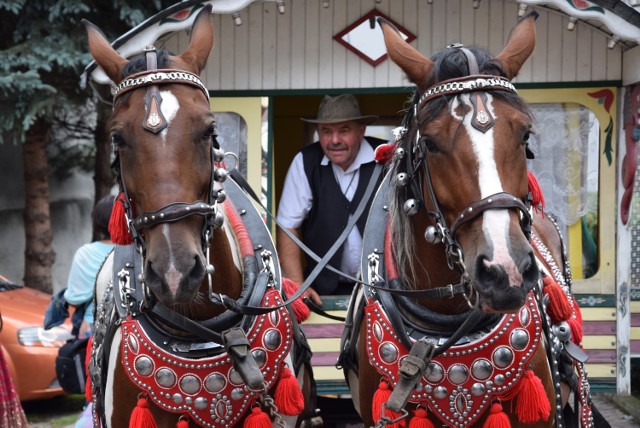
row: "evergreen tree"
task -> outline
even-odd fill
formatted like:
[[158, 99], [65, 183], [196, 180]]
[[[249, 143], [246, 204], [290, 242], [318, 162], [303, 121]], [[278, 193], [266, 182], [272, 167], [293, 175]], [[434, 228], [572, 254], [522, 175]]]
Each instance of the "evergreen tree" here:
[[[52, 242], [49, 202], [49, 178], [53, 171], [52, 165], [63, 172], [82, 165], [91, 167], [97, 154], [100, 162], [95, 165], [96, 177], [96, 199], [108, 192], [112, 178], [109, 173], [108, 141], [103, 129], [95, 127], [97, 122], [104, 127], [104, 118], [109, 110], [101, 107], [95, 113], [91, 90], [80, 88], [80, 75], [91, 59], [88, 50], [85, 30], [80, 20], [85, 18], [100, 26], [110, 39], [114, 39], [142, 21], [176, 1], [156, 0], [131, 4], [122, 0], [0, 0], [0, 144], [23, 144], [23, 156], [25, 191], [24, 224], [26, 237], [24, 283], [47, 292], [52, 292], [51, 268], [55, 260]], [[85, 138], [90, 144], [77, 144]]]

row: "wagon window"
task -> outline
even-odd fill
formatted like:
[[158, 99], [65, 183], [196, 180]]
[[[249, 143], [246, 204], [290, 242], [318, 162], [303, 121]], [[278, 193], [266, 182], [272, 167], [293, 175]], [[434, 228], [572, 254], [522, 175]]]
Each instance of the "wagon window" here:
[[544, 193], [547, 211], [555, 217], [567, 244], [574, 278], [589, 278], [598, 272], [598, 221], [599, 136], [600, 132], [600, 124], [592, 111], [582, 105], [574, 103], [531, 104], [536, 122], [536, 131], [530, 140], [530, 147], [536, 159], [529, 161], [529, 168], [536, 175]]

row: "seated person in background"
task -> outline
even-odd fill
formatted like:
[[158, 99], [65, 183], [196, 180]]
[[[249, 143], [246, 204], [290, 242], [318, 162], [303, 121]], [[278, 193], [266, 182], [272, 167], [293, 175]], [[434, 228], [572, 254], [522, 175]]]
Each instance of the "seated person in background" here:
[[[374, 149], [387, 141], [365, 136], [366, 126], [377, 120], [378, 116], [362, 116], [356, 97], [350, 94], [334, 96], [325, 96], [319, 107], [317, 119], [301, 119], [317, 125], [319, 141], [305, 147], [297, 153], [287, 173], [277, 213], [277, 220], [321, 258], [336, 241], [359, 204], [374, 170]], [[306, 268], [303, 272], [300, 249], [280, 228], [277, 232], [277, 247], [284, 275], [300, 285], [317, 264], [311, 257], [306, 257]], [[328, 263], [334, 267], [351, 276], [356, 276], [359, 269], [362, 245], [362, 235], [369, 207], [350, 233], [346, 241]], [[318, 305], [323, 304], [320, 295], [341, 295], [350, 294], [355, 284], [324, 268], [303, 296]]]
[[66, 289], [64, 293], [64, 298], [68, 304], [78, 307], [88, 302], [78, 336], [81, 339], [91, 336], [93, 321], [93, 301], [94, 287], [97, 274], [108, 254], [114, 248], [108, 230], [108, 226], [114, 202], [114, 196], [108, 195], [97, 202], [92, 213], [93, 229], [97, 240], [83, 245], [75, 253], [70, 270]]

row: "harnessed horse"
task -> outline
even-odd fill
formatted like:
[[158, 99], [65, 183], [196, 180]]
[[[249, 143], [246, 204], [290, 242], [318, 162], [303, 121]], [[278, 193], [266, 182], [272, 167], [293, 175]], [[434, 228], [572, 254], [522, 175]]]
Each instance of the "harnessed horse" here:
[[[541, 201], [531, 195], [536, 182], [527, 172], [526, 160], [531, 154], [526, 141], [533, 128], [532, 116], [510, 81], [535, 48], [535, 11], [515, 25], [502, 52], [493, 59], [484, 49], [452, 45], [429, 60], [408, 44], [387, 21], [380, 20], [389, 56], [417, 87], [402, 127], [397, 132], [395, 145], [376, 151], [376, 160], [392, 165], [374, 200], [363, 237], [362, 287], [352, 295], [338, 365], [344, 368], [354, 403], [366, 425], [427, 427], [439, 424], [453, 427], [562, 426], [576, 418], [583, 427], [593, 423], [588, 384], [582, 364], [586, 356], [580, 348], [580, 314], [572, 297], [570, 273], [559, 232], [550, 218], [537, 209]], [[566, 403], [570, 385], [576, 396], [575, 414]]]
[[308, 358], [307, 345], [284, 295], [276, 253], [267, 227], [246, 195], [221, 165], [226, 155], [216, 142], [214, 116], [210, 110], [208, 90], [198, 77], [214, 44], [209, 5], [195, 18], [188, 49], [177, 57], [148, 47], [143, 55], [130, 61], [117, 54], [96, 26], [85, 21], [91, 54], [116, 85], [110, 131], [116, 157], [114, 164], [121, 190], [109, 229], [117, 246], [99, 273], [96, 294], [100, 303], [97, 309], [90, 366], [95, 427], [148, 426], [152, 418], [159, 427], [203, 427], [255, 426], [272, 420], [280, 425], [294, 425], [305, 405], [294, 370], [307, 387], [310, 374], [303, 367]]

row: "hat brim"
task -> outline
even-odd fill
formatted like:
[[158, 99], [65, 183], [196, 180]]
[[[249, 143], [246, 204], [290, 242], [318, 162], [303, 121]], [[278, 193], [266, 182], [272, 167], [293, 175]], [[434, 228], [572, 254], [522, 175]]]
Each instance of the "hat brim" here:
[[371, 115], [367, 115], [365, 116], [361, 116], [349, 118], [321, 119], [313, 118], [315, 119], [300, 118], [303, 122], [318, 124], [331, 124], [352, 121], [354, 121], [368, 125], [374, 122], [379, 119], [379, 116]]

